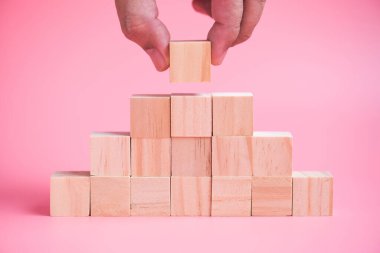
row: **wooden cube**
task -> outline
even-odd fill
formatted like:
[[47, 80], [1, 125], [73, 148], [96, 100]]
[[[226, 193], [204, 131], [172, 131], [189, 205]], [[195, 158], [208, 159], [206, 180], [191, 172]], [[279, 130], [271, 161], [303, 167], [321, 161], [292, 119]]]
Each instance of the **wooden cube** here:
[[306, 172], [299, 172], [295, 171], [293, 174], [293, 216], [331, 216], [333, 213], [333, 176], [328, 172], [314, 172], [310, 171]]
[[136, 138], [170, 138], [170, 95], [133, 95], [130, 100], [131, 104], [130, 110], [131, 110], [130, 117], [131, 133], [131, 137]]
[[201, 137], [199, 138], [172, 138], [172, 176], [211, 176], [211, 137]]
[[211, 41], [170, 41], [170, 82], [210, 82], [211, 56]]
[[78, 171], [74, 172], [56, 172], [51, 176], [50, 183], [50, 216], [89, 216], [90, 210], [90, 173], [82, 171]]
[[211, 216], [251, 216], [251, 185], [252, 177], [212, 177], [212, 203]]
[[252, 216], [287, 216], [292, 215], [292, 177], [253, 177], [252, 186]]
[[91, 176], [91, 216], [130, 216], [130, 177], [128, 176], [107, 177], [101, 176]]
[[171, 216], [211, 216], [211, 177], [175, 177], [175, 176], [171, 178]]
[[131, 216], [170, 216], [170, 177], [131, 177]]
[[211, 137], [212, 133], [212, 112], [211, 108], [212, 104], [212, 99], [210, 94], [175, 94], [171, 96], [171, 137]]
[[169, 138], [156, 139], [146, 138], [132, 138], [131, 154], [132, 172], [132, 176], [148, 176], [152, 177], [159, 176], [171, 176], [171, 139]]
[[292, 135], [287, 132], [254, 132], [254, 166], [253, 175], [256, 177], [265, 177], [269, 176], [278, 177], [291, 177], [292, 173]]
[[91, 160], [91, 175], [100, 176], [130, 176], [130, 138], [129, 133], [92, 133], [91, 136], [90, 150]]
[[212, 176], [252, 176], [253, 166], [253, 136], [213, 136], [212, 139]]
[[253, 97], [252, 93], [212, 93], [213, 99], [212, 105], [213, 115], [213, 136], [252, 136], [253, 132]]

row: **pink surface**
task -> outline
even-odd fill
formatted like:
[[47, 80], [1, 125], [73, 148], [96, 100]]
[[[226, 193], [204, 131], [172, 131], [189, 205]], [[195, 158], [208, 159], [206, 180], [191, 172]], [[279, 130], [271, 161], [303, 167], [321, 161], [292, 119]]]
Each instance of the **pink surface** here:
[[[224, 252], [380, 252], [380, 151], [380, 4], [378, 0], [340, 0], [268, 1], [262, 20], [250, 41], [230, 50], [223, 65], [212, 69], [212, 84], [168, 84], [169, 74], [156, 72], [148, 57], [136, 46], [122, 37], [113, 1], [41, 1], [2, 0], [0, 6], [0, 252], [90, 252], [135, 251], [196, 252], [207, 251]], [[205, 92], [209, 91], [253, 91], [255, 98], [255, 130], [290, 130], [294, 137], [294, 170], [330, 170], [335, 176], [334, 217], [242, 218], [53, 218], [48, 216], [49, 196], [49, 175], [56, 170], [89, 170], [89, 135], [91, 131], [113, 130], [129, 130], [129, 98], [132, 93]], [[159, 0], [160, 14], [175, 39], [204, 39], [212, 22], [207, 17], [198, 15], [191, 9], [189, 1], [171, 1]]]

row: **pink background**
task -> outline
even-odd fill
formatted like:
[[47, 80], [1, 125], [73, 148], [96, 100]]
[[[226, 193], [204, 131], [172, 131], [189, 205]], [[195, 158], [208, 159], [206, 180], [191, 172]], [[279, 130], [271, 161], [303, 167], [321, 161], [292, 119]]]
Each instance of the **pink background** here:
[[[248, 42], [230, 50], [223, 65], [212, 69], [212, 84], [168, 84], [169, 72], [158, 73], [142, 50], [124, 38], [120, 30], [113, 1], [0, 0], [0, 247], [0, 252], [119, 252], [154, 251], [177, 252], [320, 252], [380, 252], [380, 59], [380, 2], [376, 0], [308, 0], [268, 1], [262, 19], [253, 36]], [[55, 170], [89, 170], [89, 132], [97, 130], [129, 130], [129, 97], [135, 93], [203, 92], [210, 91], [251, 91], [255, 95], [255, 130], [288, 130], [294, 134], [294, 170], [330, 170], [335, 176], [334, 217], [237, 218], [49, 218], [49, 176]], [[160, 17], [167, 25], [174, 39], [204, 39], [212, 23], [210, 19], [193, 12], [189, 1], [159, 0]]]

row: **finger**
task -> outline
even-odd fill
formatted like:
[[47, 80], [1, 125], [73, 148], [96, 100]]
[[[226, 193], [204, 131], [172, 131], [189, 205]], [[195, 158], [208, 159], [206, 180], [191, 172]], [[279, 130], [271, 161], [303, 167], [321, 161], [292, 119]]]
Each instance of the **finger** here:
[[169, 46], [170, 36], [168, 31], [164, 24], [158, 19], [158, 10], [154, 0], [115, 0], [117, 10], [121, 27], [124, 34], [127, 38], [136, 43], [142, 48], [143, 48], [150, 57], [155, 66], [158, 71], [165, 71], [169, 66]]
[[213, 25], [208, 34], [208, 40], [210, 40], [212, 44], [212, 65], [220, 65], [222, 62], [226, 54], [229, 47], [231, 47], [234, 42], [237, 38], [240, 30], [240, 24], [242, 19], [243, 11], [243, 0], [212, 0], [211, 4], [211, 8], [212, 18], [216, 21]]
[[244, 0], [244, 7], [240, 30], [239, 34], [237, 38], [233, 44], [233, 46], [243, 42], [249, 39], [250, 38], [255, 27], [259, 21], [262, 14], [265, 3], [265, 0]]
[[211, 16], [211, 0], [193, 0], [192, 5], [194, 9], [195, 10], [200, 13], [210, 16]]

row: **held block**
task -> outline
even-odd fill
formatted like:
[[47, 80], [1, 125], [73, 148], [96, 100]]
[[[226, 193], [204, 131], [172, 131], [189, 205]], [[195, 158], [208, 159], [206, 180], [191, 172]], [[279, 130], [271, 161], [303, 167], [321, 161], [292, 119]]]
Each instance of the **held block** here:
[[170, 177], [131, 177], [131, 216], [170, 216]]
[[91, 176], [91, 216], [130, 216], [130, 177], [128, 176], [109, 177], [99, 176]]
[[211, 177], [175, 177], [175, 176], [171, 178], [171, 216], [211, 216]]
[[133, 95], [130, 100], [131, 110], [130, 116], [131, 134], [132, 138], [170, 138], [170, 95]]
[[212, 93], [213, 99], [213, 136], [252, 136], [253, 132], [253, 97], [252, 93]]
[[253, 168], [253, 136], [225, 136], [221, 137], [213, 136], [212, 139], [212, 176], [252, 176]]
[[152, 177], [159, 176], [171, 176], [171, 139], [169, 138], [158, 139], [144, 138], [132, 138], [131, 154], [132, 172], [132, 176], [148, 176]]
[[129, 133], [92, 133], [91, 136], [90, 146], [91, 164], [91, 175], [100, 176], [130, 176], [130, 138]]
[[201, 137], [199, 138], [172, 138], [172, 176], [211, 176], [211, 137]]
[[292, 177], [253, 177], [252, 186], [252, 216], [287, 216], [292, 215]]
[[212, 133], [212, 112], [211, 108], [212, 104], [211, 94], [173, 94], [171, 97], [171, 137], [211, 137]]
[[212, 207], [211, 216], [251, 216], [251, 185], [252, 177], [212, 177]]
[[50, 216], [89, 216], [90, 210], [90, 172], [78, 171], [76, 172], [56, 172], [51, 176], [50, 183]]
[[302, 172], [295, 171], [293, 174], [293, 216], [331, 216], [333, 213], [333, 176], [328, 172], [314, 172], [310, 171], [306, 172]]
[[254, 132], [254, 166], [253, 175], [256, 177], [265, 177], [269, 176], [278, 177], [291, 177], [292, 173], [292, 135], [287, 132]]
[[211, 41], [170, 41], [170, 82], [210, 82], [211, 56]]

